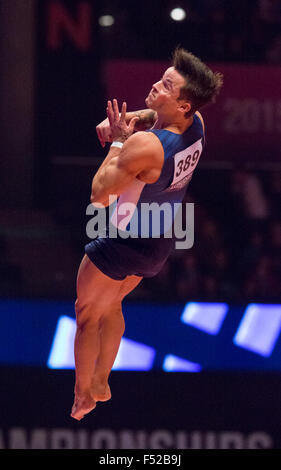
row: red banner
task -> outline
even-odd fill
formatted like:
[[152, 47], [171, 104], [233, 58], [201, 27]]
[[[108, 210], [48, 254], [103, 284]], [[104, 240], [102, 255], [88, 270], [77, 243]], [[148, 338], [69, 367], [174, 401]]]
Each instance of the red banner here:
[[[224, 86], [216, 104], [202, 109], [202, 114], [205, 120], [208, 158], [213, 160], [243, 162], [274, 162], [281, 161], [280, 154], [281, 122], [281, 67], [266, 66], [210, 64], [211, 69], [224, 74]], [[105, 64], [103, 74], [107, 90], [108, 99], [116, 98], [120, 101], [127, 101], [129, 110], [141, 109], [145, 108], [145, 99], [150, 90], [153, 83], [159, 80], [165, 70], [170, 64], [164, 62], [115, 60]]]

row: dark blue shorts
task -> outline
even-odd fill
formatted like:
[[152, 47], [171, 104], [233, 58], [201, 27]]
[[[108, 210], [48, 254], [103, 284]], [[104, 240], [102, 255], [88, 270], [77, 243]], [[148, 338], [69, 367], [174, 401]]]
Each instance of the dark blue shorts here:
[[160, 271], [174, 247], [174, 240], [170, 238], [129, 238], [125, 239], [121, 237], [115, 238], [102, 238], [98, 237], [85, 246], [85, 251], [89, 258], [97, 267], [101, 271], [110, 278], [117, 280], [122, 280], [131, 275], [143, 277], [153, 277]]

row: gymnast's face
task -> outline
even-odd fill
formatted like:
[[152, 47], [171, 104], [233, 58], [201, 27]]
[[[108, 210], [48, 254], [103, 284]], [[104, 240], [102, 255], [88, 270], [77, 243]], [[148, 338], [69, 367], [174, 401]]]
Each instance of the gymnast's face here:
[[159, 114], [170, 114], [176, 112], [180, 107], [183, 103], [181, 102], [184, 100], [178, 100], [180, 93], [181, 89], [185, 84], [185, 79], [180, 73], [176, 71], [174, 67], [169, 67], [165, 72], [161, 80], [154, 84], [153, 85], [151, 90], [145, 101], [148, 108], [155, 110]]

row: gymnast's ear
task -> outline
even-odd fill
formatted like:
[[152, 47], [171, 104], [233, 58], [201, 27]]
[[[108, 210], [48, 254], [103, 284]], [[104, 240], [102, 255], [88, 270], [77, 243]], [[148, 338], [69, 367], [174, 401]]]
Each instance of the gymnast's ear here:
[[178, 108], [180, 112], [182, 112], [185, 117], [188, 113], [190, 113], [192, 107], [190, 102], [189, 101], [181, 100], [180, 99]]

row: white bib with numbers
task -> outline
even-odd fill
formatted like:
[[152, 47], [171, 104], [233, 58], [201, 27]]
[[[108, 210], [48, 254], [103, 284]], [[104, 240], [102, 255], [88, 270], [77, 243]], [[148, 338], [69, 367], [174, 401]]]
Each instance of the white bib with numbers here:
[[192, 176], [192, 174], [197, 165], [203, 149], [202, 143], [202, 139], [200, 139], [187, 148], [180, 152], [174, 155], [174, 172], [173, 179], [171, 184], [166, 191], [180, 190], [188, 183]]

